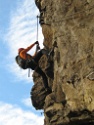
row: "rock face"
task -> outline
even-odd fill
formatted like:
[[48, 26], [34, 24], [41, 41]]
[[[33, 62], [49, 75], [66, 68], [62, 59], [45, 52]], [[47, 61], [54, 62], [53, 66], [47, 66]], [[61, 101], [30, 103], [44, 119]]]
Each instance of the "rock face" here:
[[[39, 107], [35, 105], [34, 105], [36, 109], [44, 109], [45, 121], [44, 125], [94, 125], [94, 0], [35, 0], [36, 4], [38, 7], [40, 11], [40, 23], [42, 27], [42, 31], [44, 36], [44, 45], [46, 49], [50, 50], [55, 42], [58, 46], [54, 48], [54, 53], [51, 59], [52, 64], [51, 62], [53, 68], [48, 71], [51, 75], [52, 72], [55, 76], [50, 78], [48, 75], [48, 77], [49, 85], [52, 90], [52, 93], [46, 93], [42, 91], [41, 92], [39, 97], [39, 101], [35, 96], [34, 98], [34, 94], [32, 95], [34, 88], [31, 91], [31, 95], [33, 99], [38, 101], [37, 104], [43, 103]], [[48, 64], [47, 59], [43, 60], [43, 56], [40, 61], [40, 65], [44, 71]], [[35, 83], [34, 87], [36, 87], [36, 84], [41, 85], [42, 83], [41, 77], [36, 77], [35, 72], [33, 75], [34, 79], [36, 79]], [[38, 92], [40, 88], [36, 88], [36, 93]]]

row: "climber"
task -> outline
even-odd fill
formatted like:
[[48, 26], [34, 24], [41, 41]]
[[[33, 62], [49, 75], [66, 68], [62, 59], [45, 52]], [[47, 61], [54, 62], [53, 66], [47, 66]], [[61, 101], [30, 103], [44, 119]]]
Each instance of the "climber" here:
[[[29, 68], [36, 71], [37, 73], [41, 75], [44, 83], [44, 87], [47, 89], [49, 89], [48, 82], [47, 78], [45, 74], [41, 69], [38, 64], [38, 62], [43, 54], [48, 55], [48, 54], [47, 50], [43, 49], [40, 50], [39, 43], [37, 40], [36, 42], [31, 45], [25, 49], [23, 48], [18, 49], [18, 54], [15, 58], [15, 59], [17, 63], [22, 69], [26, 69]], [[35, 53], [32, 57], [31, 55], [27, 53], [35, 44], [36, 46], [37, 44]]]

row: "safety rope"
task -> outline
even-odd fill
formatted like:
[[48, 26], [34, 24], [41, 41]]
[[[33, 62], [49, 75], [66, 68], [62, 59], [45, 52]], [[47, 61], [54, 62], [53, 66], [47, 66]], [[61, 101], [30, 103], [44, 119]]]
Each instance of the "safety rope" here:
[[36, 39], [38, 42], [38, 25], [39, 21], [38, 20], [39, 16], [37, 14], [37, 34]]
[[30, 77], [30, 68], [28, 68], [28, 77]]

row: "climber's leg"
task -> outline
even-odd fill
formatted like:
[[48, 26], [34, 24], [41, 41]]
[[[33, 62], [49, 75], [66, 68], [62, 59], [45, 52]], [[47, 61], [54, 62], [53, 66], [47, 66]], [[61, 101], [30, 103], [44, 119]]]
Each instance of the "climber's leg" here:
[[48, 80], [45, 74], [41, 69], [40, 67], [37, 67], [35, 71], [42, 76], [43, 81], [45, 89], [46, 88], [48, 88]]
[[34, 70], [35, 70], [38, 64], [32, 59], [31, 60], [30, 59], [26, 65], [26, 67], [31, 69]]
[[57, 47], [58, 47], [56, 42], [54, 42], [53, 46], [50, 50], [48, 49], [42, 49], [38, 52], [34, 58], [34, 59], [38, 64], [38, 62], [42, 55], [46, 55], [48, 59], [49, 57], [50, 59], [51, 54], [53, 57], [54, 52], [54, 48]]
[[39, 63], [38, 62], [40, 59], [42, 55], [44, 55], [48, 56], [48, 51], [44, 49], [42, 49], [35, 55], [37, 56], [33, 57], [35, 61], [35, 62]]
[[44, 49], [41, 50], [42, 54], [43, 54], [47, 56], [48, 56], [49, 52], [48, 50]]
[[28, 64], [27, 68], [31, 68], [31, 69], [36, 71], [37, 73], [41, 75], [43, 80], [44, 86], [46, 88], [48, 88], [48, 80], [45, 74], [38, 65], [38, 64], [31, 60]]

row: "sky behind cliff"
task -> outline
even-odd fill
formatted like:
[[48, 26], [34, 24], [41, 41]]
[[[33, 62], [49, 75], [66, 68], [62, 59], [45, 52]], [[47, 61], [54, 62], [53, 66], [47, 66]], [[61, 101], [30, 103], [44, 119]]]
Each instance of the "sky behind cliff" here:
[[[36, 17], [39, 13], [37, 8], [35, 5], [34, 0], [10, 0], [4, 1], [6, 0], [0, 0], [0, 54], [1, 58], [0, 65], [0, 125], [27, 125], [42, 125], [43, 123], [43, 115], [41, 115], [41, 111], [37, 111], [31, 106], [30, 95], [31, 88], [33, 84], [32, 77], [32, 71], [31, 73], [31, 77], [28, 77], [28, 70], [24, 71], [18, 67], [16, 63], [15, 62], [15, 57], [17, 54], [17, 49], [20, 47], [26, 47], [36, 41], [37, 29], [37, 25], [36, 27], [37, 21]], [[39, 39], [41, 47], [43, 47], [42, 42], [43, 42], [43, 38], [40, 26], [39, 29]], [[29, 53], [33, 53], [35, 48], [34, 49]]]

